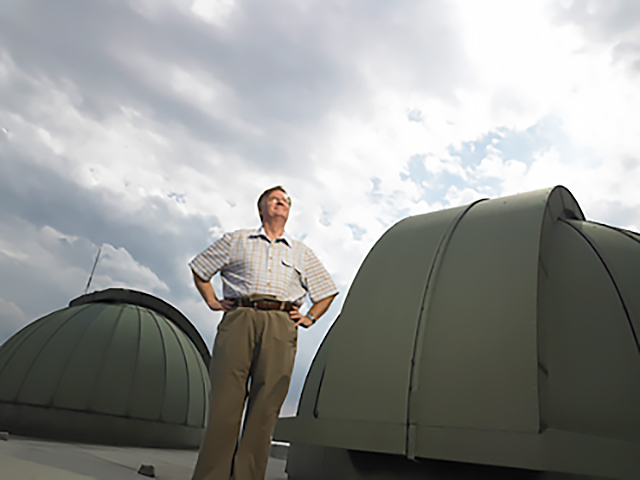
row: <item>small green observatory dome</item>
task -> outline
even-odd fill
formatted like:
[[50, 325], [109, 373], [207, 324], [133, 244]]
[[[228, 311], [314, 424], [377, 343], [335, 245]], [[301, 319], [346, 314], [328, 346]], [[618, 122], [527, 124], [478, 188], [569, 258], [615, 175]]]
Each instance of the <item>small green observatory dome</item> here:
[[582, 478], [639, 479], [640, 471], [640, 234], [588, 221], [571, 193], [562, 186], [406, 218], [389, 229], [372, 248], [354, 279], [341, 313], [318, 350], [307, 377], [296, 417], [279, 420], [274, 438], [291, 442], [287, 468], [290, 480], [331, 479], [375, 479], [436, 478], [534, 478]]
[[105, 291], [84, 295], [70, 302], [69, 306], [32, 322], [0, 346], [0, 429], [16, 434], [65, 440], [136, 446], [183, 448], [198, 448], [208, 413], [209, 385], [207, 367], [210, 358], [205, 344], [195, 328], [178, 310], [160, 299], [144, 293], [125, 289], [110, 289]]

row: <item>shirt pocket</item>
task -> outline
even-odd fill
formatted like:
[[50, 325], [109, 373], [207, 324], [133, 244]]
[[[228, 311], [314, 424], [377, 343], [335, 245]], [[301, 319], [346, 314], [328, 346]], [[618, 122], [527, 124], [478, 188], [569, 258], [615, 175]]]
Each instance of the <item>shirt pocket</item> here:
[[281, 262], [284, 268], [285, 272], [289, 272], [291, 275], [295, 275], [301, 278], [302, 274], [302, 273], [300, 269], [295, 265], [295, 263], [288, 259], [282, 259]]

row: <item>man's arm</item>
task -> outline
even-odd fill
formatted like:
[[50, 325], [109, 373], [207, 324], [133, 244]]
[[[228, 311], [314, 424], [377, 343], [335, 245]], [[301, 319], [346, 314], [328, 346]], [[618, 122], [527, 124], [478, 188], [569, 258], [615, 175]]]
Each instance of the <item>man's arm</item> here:
[[[311, 306], [307, 314], [311, 314], [315, 317], [316, 321], [326, 312], [337, 294], [325, 298], [318, 301]], [[299, 312], [298, 307], [294, 307], [294, 309], [289, 312], [290, 318], [296, 322], [295, 325], [297, 327], [301, 325], [306, 329], [315, 323], [311, 319]]]
[[211, 282], [202, 280], [194, 271], [193, 274], [194, 282], [197, 289], [210, 309], [216, 311], [222, 311], [227, 312], [233, 308], [234, 304], [232, 300], [224, 299], [220, 301], [217, 299]]

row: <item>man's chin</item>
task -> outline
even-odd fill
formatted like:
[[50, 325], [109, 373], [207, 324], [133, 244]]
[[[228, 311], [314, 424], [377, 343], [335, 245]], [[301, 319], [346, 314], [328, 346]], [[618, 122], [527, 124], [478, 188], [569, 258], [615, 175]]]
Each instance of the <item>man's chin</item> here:
[[264, 221], [267, 222], [270, 220], [277, 220], [286, 222], [288, 219], [288, 215], [280, 214], [276, 214], [278, 213], [271, 215], [269, 219], [265, 218]]

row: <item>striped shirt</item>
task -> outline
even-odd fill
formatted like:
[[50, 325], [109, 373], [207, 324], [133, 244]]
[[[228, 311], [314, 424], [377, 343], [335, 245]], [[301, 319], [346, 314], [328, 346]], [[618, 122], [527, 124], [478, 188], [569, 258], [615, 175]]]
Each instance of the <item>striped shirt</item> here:
[[188, 265], [203, 281], [209, 281], [216, 273], [220, 271], [223, 285], [223, 294], [225, 298], [245, 297], [254, 294], [274, 295], [279, 301], [291, 301], [300, 306], [307, 292], [313, 303], [338, 293], [336, 286], [328, 273], [311, 250], [301, 242], [292, 239], [286, 234], [272, 241], [266, 236], [263, 227], [251, 230], [239, 230], [225, 234], [199, 254]]

